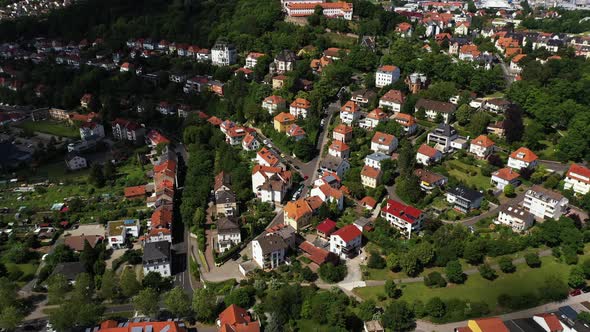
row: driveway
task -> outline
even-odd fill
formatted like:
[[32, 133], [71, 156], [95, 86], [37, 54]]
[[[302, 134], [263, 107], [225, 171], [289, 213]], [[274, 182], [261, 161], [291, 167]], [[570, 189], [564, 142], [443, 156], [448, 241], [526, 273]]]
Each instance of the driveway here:
[[351, 292], [354, 288], [361, 287], [365, 287], [366, 285], [362, 278], [362, 273], [361, 266], [365, 261], [366, 255], [363, 251], [362, 253], [353, 258], [346, 261], [347, 271], [347, 275], [344, 280], [343, 280], [337, 284], [338, 287]]

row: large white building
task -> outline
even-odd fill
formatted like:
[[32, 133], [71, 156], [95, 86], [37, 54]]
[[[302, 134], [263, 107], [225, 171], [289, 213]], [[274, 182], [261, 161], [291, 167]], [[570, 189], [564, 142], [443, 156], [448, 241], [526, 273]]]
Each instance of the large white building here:
[[211, 57], [213, 65], [222, 66], [227, 66], [235, 64], [237, 60], [237, 51], [234, 45], [228, 42], [224, 41], [218, 41], [211, 50]]
[[409, 238], [411, 237], [412, 233], [418, 232], [421, 228], [424, 218], [424, 214], [421, 210], [394, 200], [389, 199], [385, 207], [381, 209], [381, 216], [387, 220], [390, 224], [392, 226], [396, 228], [405, 236]]
[[216, 249], [221, 253], [225, 252], [241, 242], [241, 236], [240, 229], [237, 223], [229, 218], [225, 217], [220, 219], [216, 221], [217, 239], [217, 243]]
[[395, 83], [400, 77], [400, 70], [397, 66], [391, 65], [385, 65], [377, 69], [375, 80], [375, 86], [379, 88]]
[[279, 204], [284, 200], [286, 195], [292, 184], [291, 171], [284, 171], [278, 167], [272, 167], [259, 165], [255, 165], [252, 171], [252, 189], [254, 194], [263, 202], [275, 203]]
[[125, 247], [126, 240], [128, 236], [137, 238], [139, 237], [140, 225], [138, 219], [129, 219], [125, 220], [109, 221], [107, 225], [107, 239], [110, 247], [114, 249], [120, 249]]
[[495, 222], [499, 224], [505, 225], [512, 228], [513, 231], [517, 232], [521, 232], [529, 228], [533, 225], [534, 220], [534, 216], [530, 213], [521, 208], [512, 205], [508, 205], [501, 208], [497, 218]]
[[330, 235], [330, 251], [338, 256], [343, 259], [350, 258], [355, 256], [359, 254], [362, 243], [362, 232], [354, 225], [349, 224], [336, 231]]
[[538, 158], [536, 154], [529, 149], [525, 147], [520, 147], [520, 148], [511, 153], [508, 160], [507, 166], [516, 170], [520, 170], [524, 168], [531, 169], [537, 167]]
[[274, 269], [285, 262], [285, 257], [288, 246], [282, 237], [276, 234], [263, 234], [252, 241], [252, 256], [257, 265], [263, 269]]
[[576, 164], [572, 164], [565, 177], [564, 189], [567, 190], [571, 189], [578, 194], [584, 195], [590, 192], [590, 170], [586, 167]]
[[293, 17], [305, 17], [313, 15], [315, 10], [316, 6], [322, 7], [322, 15], [331, 18], [342, 18], [346, 20], [352, 20], [353, 14], [353, 4], [345, 2], [336, 2], [298, 1], [286, 1], [285, 8], [288, 16]]
[[569, 201], [559, 193], [545, 189], [543, 186], [535, 185], [526, 192], [523, 203], [523, 207], [539, 219], [551, 218], [556, 219], [560, 218], [567, 209]]
[[81, 139], [85, 141], [91, 139], [101, 138], [105, 137], [105, 134], [103, 125], [96, 122], [86, 122], [81, 125], [79, 130], [80, 132]]
[[170, 242], [166, 241], [160, 241], [156, 242], [149, 242], [144, 245], [143, 262], [143, 268], [144, 276], [150, 272], [154, 272], [159, 273], [164, 277], [171, 276], [171, 246]]

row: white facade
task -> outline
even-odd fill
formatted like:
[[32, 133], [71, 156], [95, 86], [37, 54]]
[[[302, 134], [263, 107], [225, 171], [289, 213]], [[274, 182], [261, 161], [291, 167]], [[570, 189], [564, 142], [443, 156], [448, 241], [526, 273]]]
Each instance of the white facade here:
[[490, 154], [493, 152], [493, 146], [488, 147], [471, 143], [473, 144], [470, 144], [469, 152], [475, 155], [479, 158], [485, 158]]
[[217, 235], [217, 239], [218, 249], [220, 253], [222, 253], [228, 250], [233, 247], [233, 246], [238, 244], [241, 243], [241, 235], [239, 230], [232, 232], [228, 232], [218, 233]]
[[523, 207], [539, 219], [551, 218], [556, 219], [560, 218], [566, 210], [569, 203], [568, 199], [555, 192], [550, 191], [538, 186], [534, 186], [526, 192], [523, 203]]
[[567, 190], [573, 190], [576, 194], [584, 195], [590, 192], [590, 177], [583, 174], [573, 172], [571, 168], [565, 178], [564, 189]]
[[276, 268], [280, 265], [285, 262], [285, 248], [278, 249], [271, 252], [265, 255], [260, 244], [259, 239], [254, 239], [252, 242], [252, 256], [254, 260], [261, 268], [266, 269], [272, 269]]
[[534, 219], [533, 215], [530, 213], [514, 206], [508, 206], [507, 208], [501, 209], [496, 220], [496, 223], [511, 227], [513, 231], [517, 232], [521, 232], [529, 228], [533, 225]]
[[400, 71], [398, 67], [394, 66], [383, 66], [377, 70], [375, 78], [375, 87], [379, 88], [395, 83], [400, 77]]
[[79, 156], [74, 156], [67, 160], [66, 159], [66, 164], [68, 169], [73, 171], [81, 169], [88, 167], [88, 166], [86, 158]]
[[509, 157], [507, 165], [509, 167], [518, 170], [525, 168], [533, 168], [537, 166], [537, 161], [536, 159], [532, 161], [528, 162], [524, 160], [515, 158]]
[[360, 118], [360, 112], [356, 111], [341, 111], [340, 116], [341, 121], [347, 125], [351, 125], [355, 122]]
[[383, 100], [384, 99], [380, 99], [379, 104], [379, 108], [385, 109], [389, 109], [396, 113], [399, 113], [401, 110], [402, 104], [398, 102]]
[[93, 138], [100, 138], [105, 137], [104, 126], [98, 123], [92, 123], [94, 124], [83, 125], [79, 128], [81, 139], [83, 140], [87, 140]]
[[212, 48], [211, 53], [212, 65], [223, 66], [228, 66], [236, 63], [237, 59], [237, 52], [235, 46], [231, 44], [222, 42], [214, 45], [213, 50]]
[[156, 272], [163, 276], [164, 277], [171, 276], [171, 267], [169, 262], [162, 262], [158, 264], [152, 264], [148, 266], [144, 265], [143, 268], [143, 274], [144, 276], [148, 274], [150, 272]]
[[391, 141], [391, 144], [386, 144], [378, 142], [371, 142], [371, 147], [370, 149], [375, 152], [382, 152], [382, 153], [390, 155], [397, 147], [398, 146], [398, 142], [397, 138], [393, 137], [395, 138]]
[[338, 256], [343, 259], [345, 259], [348, 257], [347, 253], [354, 253], [358, 254], [362, 244], [362, 234], [347, 242], [343, 240], [340, 236], [332, 234], [330, 237], [330, 251]]
[[296, 117], [306, 118], [309, 108], [307, 107], [302, 107], [291, 105], [290, 106], [290, 114], [291, 114]]
[[390, 156], [380, 152], [376, 152], [374, 153], [366, 156], [364, 160], [364, 164], [367, 166], [374, 168], [381, 169], [381, 161], [388, 159], [390, 159]]

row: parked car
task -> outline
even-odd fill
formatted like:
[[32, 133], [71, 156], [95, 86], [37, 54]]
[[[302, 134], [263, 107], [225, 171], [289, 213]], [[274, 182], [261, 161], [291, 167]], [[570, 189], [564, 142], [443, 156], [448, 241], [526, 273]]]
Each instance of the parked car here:
[[577, 296], [582, 294], [582, 290], [580, 289], [574, 289], [568, 293], [570, 294], [568, 295], [573, 296]]

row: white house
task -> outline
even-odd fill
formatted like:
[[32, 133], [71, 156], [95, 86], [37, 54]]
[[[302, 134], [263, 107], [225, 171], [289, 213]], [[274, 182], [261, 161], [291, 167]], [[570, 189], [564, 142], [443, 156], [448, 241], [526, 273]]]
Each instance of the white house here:
[[467, 148], [468, 144], [467, 138], [459, 136], [456, 130], [451, 126], [445, 123], [440, 123], [433, 131], [428, 134], [427, 139], [427, 144], [435, 144], [435, 148], [440, 151], [444, 153], [455, 150]]
[[359, 126], [362, 128], [366, 129], [371, 130], [378, 126], [381, 123], [387, 121], [388, 117], [386, 113], [381, 109], [380, 108], [376, 108], [367, 114], [367, 117], [361, 122]]
[[420, 110], [424, 110], [426, 118], [432, 121], [436, 120], [438, 116], [442, 117], [443, 122], [449, 123], [449, 119], [452, 114], [456, 111], [456, 105], [448, 102], [443, 102], [421, 98], [416, 102], [415, 107], [415, 112], [419, 112]]
[[546, 189], [543, 186], [535, 185], [525, 193], [525, 197], [523, 203], [523, 207], [537, 218], [541, 219], [550, 218], [557, 219], [561, 217], [567, 210], [569, 202], [567, 198], [556, 192]]
[[476, 138], [472, 140], [470, 145], [469, 152], [473, 154], [478, 158], [483, 159], [487, 158], [494, 150], [495, 147], [495, 143], [485, 135], [481, 135]]
[[501, 207], [497, 218], [495, 221], [495, 223], [504, 225], [512, 228], [513, 231], [517, 232], [521, 232], [529, 228], [533, 225], [534, 220], [534, 216], [530, 213], [519, 207], [511, 205]]
[[277, 234], [268, 234], [264, 233], [252, 241], [252, 257], [259, 267], [266, 270], [276, 268], [285, 262], [285, 257], [288, 246], [281, 236]]
[[408, 114], [402, 113], [396, 113], [393, 119], [398, 123], [404, 128], [404, 132], [408, 135], [411, 135], [415, 133], [418, 127], [416, 120], [414, 117]]
[[590, 192], [590, 169], [581, 165], [576, 164], [572, 164], [566, 174], [564, 188], [566, 190], [572, 189], [576, 194], [584, 195]]
[[391, 89], [379, 99], [379, 107], [385, 109], [391, 110], [396, 113], [400, 112], [403, 105], [405, 101], [405, 96], [403, 92], [399, 90], [395, 90]]
[[520, 174], [516, 172], [512, 169], [508, 167], [497, 170], [492, 173], [491, 180], [491, 184], [502, 191], [509, 184], [515, 187], [517, 186], [519, 182], [518, 179]]
[[350, 157], [350, 149], [348, 145], [342, 141], [334, 140], [330, 146], [329, 145], [328, 153], [333, 156], [340, 158], [346, 159]]
[[120, 249], [125, 247], [126, 240], [128, 236], [138, 238], [140, 233], [140, 224], [138, 219], [129, 219], [125, 220], [109, 221], [107, 225], [107, 239], [110, 247], [114, 249]]
[[267, 111], [270, 115], [286, 110], [286, 101], [282, 97], [273, 95], [264, 99], [262, 103], [262, 108]]
[[380, 67], [379, 67], [376, 73], [375, 80], [375, 85], [378, 89], [388, 85], [395, 83], [400, 77], [400, 70], [397, 66], [391, 65], [385, 65]]
[[360, 111], [357, 106], [354, 102], [349, 100], [341, 107], [340, 112], [340, 118], [342, 122], [348, 125], [352, 125], [355, 122], [360, 118]]
[[429, 146], [425, 144], [422, 144], [417, 151], [416, 158], [416, 162], [423, 165], [428, 166], [438, 162], [442, 159], [442, 153], [436, 149]]
[[66, 155], [65, 160], [66, 165], [68, 169], [69, 170], [73, 171], [81, 169], [88, 167], [87, 159], [77, 154], [73, 153], [70, 153]]
[[311, 104], [308, 100], [301, 98], [296, 98], [290, 105], [290, 112], [293, 116], [302, 118], [306, 118], [311, 108]]
[[538, 324], [544, 331], [549, 332], [576, 332], [577, 330], [565, 324], [558, 318], [556, 314], [552, 313], [544, 313], [538, 314], [533, 316], [534, 322]]
[[276, 203], [280, 204], [284, 200], [286, 195], [292, 184], [291, 171], [284, 171], [280, 168], [257, 165], [252, 169], [252, 190], [256, 197], [260, 199], [263, 202]]
[[237, 244], [241, 243], [241, 236], [240, 229], [237, 223], [231, 219], [227, 217], [222, 218], [217, 220], [216, 224], [217, 236], [216, 248], [218, 252], [222, 253], [230, 249]]
[[344, 196], [341, 190], [334, 188], [327, 184], [322, 184], [321, 186], [315, 187], [310, 191], [310, 196], [315, 196], [319, 197], [323, 202], [334, 203], [336, 204], [339, 210], [343, 210], [344, 206]]
[[509, 157], [507, 165], [509, 167], [518, 170], [520, 170], [524, 168], [528, 169], [532, 169], [536, 167], [538, 162], [538, 156], [533, 152], [529, 149], [525, 147], [520, 147], [520, 148], [512, 152]]
[[392, 226], [396, 228], [406, 237], [411, 238], [412, 233], [418, 232], [421, 228], [424, 218], [424, 213], [418, 209], [391, 199], [389, 199], [385, 207], [381, 209], [381, 216], [387, 220], [390, 224]]
[[374, 152], [374, 153], [367, 155], [364, 160], [364, 164], [367, 166], [374, 168], [381, 169], [381, 161], [386, 160], [391, 158], [391, 157], [383, 153], [379, 152]]
[[213, 65], [222, 66], [229, 66], [235, 64], [237, 60], [237, 51], [234, 44], [229, 43], [225, 41], [218, 41], [211, 50], [211, 59]]
[[144, 244], [143, 253], [143, 271], [145, 277], [149, 272], [153, 272], [160, 273], [164, 277], [171, 276], [171, 243], [167, 241], [160, 241], [158, 242], [150, 242]]
[[249, 133], [243, 138], [242, 143], [242, 148], [247, 151], [255, 151], [259, 149], [260, 147], [260, 143], [252, 133]]
[[260, 165], [264, 166], [284, 168], [284, 166], [277, 155], [273, 150], [270, 150], [265, 147], [262, 148], [262, 149], [257, 152], [257, 155], [255, 161]]
[[371, 145], [370, 149], [375, 152], [381, 152], [390, 155], [397, 148], [398, 144], [398, 140], [395, 136], [381, 132], [376, 132], [373, 137], [371, 141]]
[[253, 69], [257, 64], [258, 59], [264, 56], [265, 54], [263, 53], [255, 52], [251, 52], [247, 55], [244, 68]]
[[330, 235], [330, 251], [338, 256], [342, 259], [350, 258], [355, 256], [359, 254], [362, 243], [362, 232], [355, 226], [350, 224], [341, 228]]
[[105, 134], [103, 125], [99, 123], [95, 122], [86, 122], [81, 125], [79, 130], [80, 132], [81, 139], [85, 141], [91, 139], [101, 138], [105, 137]]
[[284, 73], [293, 70], [296, 62], [296, 57], [293, 51], [289, 50], [283, 50], [275, 57], [274, 61], [274, 65], [278, 73]]
[[510, 62], [510, 71], [517, 74], [522, 72], [522, 66], [521, 68], [522, 61], [525, 57], [526, 59], [526, 54], [518, 54], [514, 56]]

